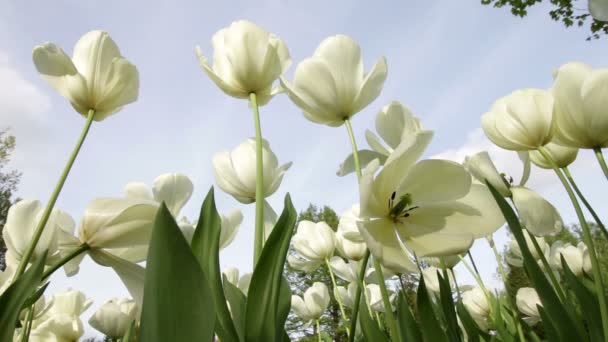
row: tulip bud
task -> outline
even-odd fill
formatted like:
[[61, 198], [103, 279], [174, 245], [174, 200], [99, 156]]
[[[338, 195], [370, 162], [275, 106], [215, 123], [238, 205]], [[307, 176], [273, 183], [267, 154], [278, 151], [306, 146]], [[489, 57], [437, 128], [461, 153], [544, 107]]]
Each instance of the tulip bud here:
[[46, 43], [35, 47], [33, 53], [33, 60], [36, 68], [46, 82], [54, 88], [71, 103], [75, 110], [87, 118], [89, 110], [95, 110], [94, 121], [100, 121], [122, 109], [124, 105], [134, 102], [138, 98], [139, 84], [139, 76], [136, 67], [122, 56], [117, 45], [105, 31], [90, 31], [81, 37], [74, 47], [74, 53], [71, 60], [63, 50], [52, 43]]
[[246, 20], [241, 20], [232, 23], [229, 27], [221, 29], [213, 36], [212, 41], [214, 50], [213, 59], [213, 66], [211, 66], [199, 47], [195, 49], [201, 67], [214, 83], [226, 94], [233, 97], [247, 99], [251, 93], [257, 94], [258, 105], [264, 105], [276, 94], [280, 92], [278, 87], [272, 87], [272, 83], [291, 65], [290, 55], [284, 42], [273, 34]]
[[[231, 195], [238, 201], [245, 204], [255, 203], [256, 175], [256, 164], [255, 139], [249, 138], [230, 152], [225, 151], [216, 154], [213, 159], [214, 174], [217, 185], [225, 192]], [[292, 164], [290, 162], [279, 167], [277, 157], [272, 151], [267, 141], [263, 140], [262, 146], [264, 198], [272, 195], [278, 188], [281, 183], [283, 176]]]
[[351, 308], [354, 306], [356, 296], [357, 284], [356, 282], [351, 282], [347, 287], [341, 286], [337, 286], [334, 290], [334, 297], [339, 298], [344, 306]]
[[487, 181], [504, 197], [511, 197], [510, 185], [497, 170], [487, 151], [483, 151], [474, 155], [465, 157], [463, 165], [473, 177], [483, 184]]
[[330, 261], [330, 266], [334, 274], [345, 281], [350, 282], [358, 282], [358, 275], [360, 266], [358, 262], [352, 261], [346, 262], [341, 258], [337, 256], [333, 256]]
[[[550, 156], [559, 168], [563, 168], [566, 167], [575, 161], [578, 153], [578, 149], [570, 147], [559, 145], [552, 142], [544, 146], [545, 150]], [[548, 162], [540, 152], [536, 151], [530, 151], [530, 159], [532, 163], [541, 168], [548, 169], [553, 169], [552, 165]]]
[[592, 270], [590, 256], [586, 245], [581, 241], [576, 247], [568, 243], [564, 243], [561, 241], [556, 241], [551, 247], [549, 254], [549, 264], [559, 270], [563, 270], [561, 259], [563, 257], [570, 270], [577, 276], [581, 276], [584, 272], [590, 274]]
[[526, 316], [522, 319], [530, 325], [534, 325], [540, 321], [540, 315], [538, 310], [538, 306], [543, 306], [538, 294], [534, 288], [524, 287], [518, 290], [516, 296], [516, 305], [519, 311]]
[[357, 221], [361, 220], [359, 219], [359, 204], [354, 204], [341, 215], [339, 221], [337, 231], [340, 232], [343, 237], [353, 242], [365, 242], [357, 226]]
[[350, 260], [357, 261], [362, 259], [365, 255], [367, 250], [367, 245], [363, 242], [359, 243], [353, 242], [347, 239], [338, 231], [336, 234], [336, 247], [340, 254], [341, 255]]
[[295, 314], [303, 320], [304, 322], [309, 323], [320, 318], [327, 308], [330, 302], [330, 296], [329, 291], [326, 285], [316, 281], [312, 286], [305, 291], [303, 298], [296, 295], [292, 295], [291, 302], [291, 307]]
[[[520, 247], [515, 239], [511, 239], [508, 245], [508, 248], [506, 256], [506, 261], [511, 265], [517, 267], [523, 267], [523, 256]], [[540, 257], [530, 237], [530, 234], [524, 234], [527, 246], [531, 253], [535, 261], [539, 261]], [[536, 240], [543, 254], [544, 255], [548, 253], [550, 248], [546, 242], [543, 237], [538, 237], [532, 236]]]
[[605, 112], [608, 105], [608, 98], [606, 91], [608, 84], [608, 68], [592, 69], [589, 65], [578, 62], [572, 62], [562, 65], [556, 72], [552, 92], [555, 99], [554, 113], [556, 125], [555, 143], [576, 148], [597, 148], [608, 147], [608, 117]]
[[535, 192], [527, 188], [520, 186], [511, 188], [513, 202], [519, 214], [520, 219], [527, 230], [536, 236], [543, 236], [556, 234], [563, 229], [563, 222], [556, 208], [550, 203]]
[[324, 261], [314, 261], [302, 258], [292, 254], [290, 254], [287, 259], [289, 266], [296, 270], [308, 273], [315, 271]]
[[472, 289], [464, 292], [462, 296], [462, 301], [465, 307], [480, 329], [487, 331], [489, 328], [489, 321], [488, 321], [491, 311], [490, 305], [486, 296], [484, 290], [479, 287], [476, 287]]
[[330, 259], [333, 255], [336, 244], [335, 232], [324, 222], [315, 223], [313, 222], [304, 220], [298, 224], [297, 231], [292, 240], [293, 246], [296, 251], [304, 257], [313, 261], [324, 261]]
[[131, 324], [137, 317], [137, 307], [135, 301], [128, 299], [111, 299], [102, 305], [94, 314], [90, 319], [89, 323], [92, 327], [111, 338], [119, 338], [125, 335]]
[[482, 127], [486, 135], [494, 144], [505, 149], [519, 151], [533, 150], [550, 142], [554, 133], [553, 114], [553, 98], [549, 92], [539, 89], [520, 89], [496, 101], [490, 110], [482, 116]]
[[294, 104], [301, 108], [305, 117], [310, 121], [336, 127], [342, 124], [377, 98], [381, 91], [387, 75], [387, 67], [385, 58], [381, 57], [376, 63], [368, 74], [364, 74], [360, 48], [358, 44], [351, 38], [344, 35], [337, 35], [325, 39], [319, 46], [313, 56], [300, 62], [296, 69], [293, 82], [289, 82], [282, 77], [280, 78], [281, 84]]
[[[367, 297], [369, 300], [369, 305], [371, 309], [377, 312], [386, 312], [386, 310], [381, 293], [380, 286], [376, 284], [368, 284], [366, 287]], [[391, 311], [395, 311], [394, 302], [396, 298], [396, 293], [389, 293], [389, 301], [391, 305]]]
[[[443, 278], [444, 276], [443, 271], [439, 268], [432, 266], [422, 269], [422, 276], [424, 277], [424, 281], [427, 289], [432, 292], [436, 293], [440, 293], [440, 287], [438, 273], [439, 272]], [[448, 281], [452, 289], [455, 285], [454, 273], [450, 270], [446, 270], [448, 277]]]

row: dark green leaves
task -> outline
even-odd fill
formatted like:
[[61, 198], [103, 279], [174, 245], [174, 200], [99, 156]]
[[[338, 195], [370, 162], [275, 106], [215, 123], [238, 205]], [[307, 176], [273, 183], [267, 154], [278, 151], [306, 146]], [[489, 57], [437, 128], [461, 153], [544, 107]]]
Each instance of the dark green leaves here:
[[400, 336], [400, 341], [422, 342], [422, 337], [414, 316], [404, 294], [401, 290], [398, 297], [396, 317], [398, 325], [398, 329]]
[[361, 330], [366, 341], [372, 341], [377, 342], [390, 341], [389, 337], [381, 330], [376, 322], [372, 318], [370, 314], [369, 309], [362, 298], [359, 307], [359, 317], [361, 328]]
[[164, 203], [159, 208], [155, 221], [148, 254], [143, 305], [139, 341], [146, 342], [163, 342], [170, 341], [175, 342], [212, 341], [214, 336], [215, 316], [214, 303], [206, 277], [183, 235]]
[[441, 326], [436, 316], [431, 299], [425, 286], [424, 277], [420, 277], [417, 299], [418, 312], [420, 316], [420, 320], [422, 327], [422, 333], [425, 341], [447, 342], [448, 339]]
[[285, 304], [281, 305], [281, 291], [285, 298], [285, 290], [282, 285], [283, 279], [283, 270], [290, 241], [293, 232], [297, 216], [288, 194], [285, 199], [284, 210], [265, 244], [260, 258], [253, 273], [249, 290], [246, 312], [246, 341], [274, 341], [279, 340], [284, 336]]

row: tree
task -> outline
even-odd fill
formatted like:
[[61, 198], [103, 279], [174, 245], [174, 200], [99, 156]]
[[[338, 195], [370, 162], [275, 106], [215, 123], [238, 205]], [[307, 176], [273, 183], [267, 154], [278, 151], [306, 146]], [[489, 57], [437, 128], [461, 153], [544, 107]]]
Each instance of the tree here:
[[[15, 137], [8, 132], [6, 129], [0, 131], [0, 233], [5, 225], [9, 207], [17, 200], [14, 197], [21, 175], [21, 173], [15, 170], [4, 171], [4, 169], [10, 160], [11, 153], [14, 151], [15, 145]], [[4, 270], [5, 265], [4, 258], [6, 248], [1, 233], [0, 236], [0, 270]]]
[[[555, 7], [549, 13], [550, 17], [555, 21], [561, 21], [566, 27], [570, 27], [574, 25], [581, 27], [588, 23], [591, 34], [586, 40], [598, 39], [602, 35], [608, 34], [608, 22], [596, 20], [592, 17], [587, 8], [587, 4], [588, 0], [548, 0]], [[482, 5], [492, 5], [498, 8], [509, 7], [512, 14], [519, 17], [524, 17], [528, 14], [528, 9], [544, 0], [481, 0]]]
[[[339, 307], [334, 297], [330, 275], [327, 268], [324, 264], [311, 274], [298, 271], [286, 264], [285, 272], [285, 276], [289, 283], [292, 291], [294, 295], [302, 296], [305, 290], [309, 288], [315, 282], [322, 282], [328, 287], [332, 300], [326, 312], [320, 321], [321, 332], [334, 332], [334, 336], [328, 336], [334, 341], [346, 341], [347, 337], [345, 329], [340, 324], [341, 316]], [[318, 222], [325, 221], [335, 232], [338, 225], [339, 219], [334, 210], [327, 206], [320, 208], [310, 204], [307, 209], [299, 214], [298, 221], [306, 220], [314, 222]], [[286, 322], [286, 330], [292, 340], [307, 341], [316, 341], [316, 326], [306, 327], [302, 321], [291, 311]], [[343, 286], [347, 283], [336, 277], [337, 286]]]

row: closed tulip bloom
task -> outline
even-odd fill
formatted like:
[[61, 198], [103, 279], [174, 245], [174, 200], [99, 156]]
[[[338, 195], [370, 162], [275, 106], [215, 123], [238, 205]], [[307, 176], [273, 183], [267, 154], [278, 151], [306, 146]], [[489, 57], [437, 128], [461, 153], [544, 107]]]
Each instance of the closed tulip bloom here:
[[222, 273], [226, 280], [236, 287], [242, 291], [245, 296], [247, 296], [252, 274], [253, 273], [247, 273], [241, 276], [238, 268], [234, 267], [227, 267]]
[[34, 48], [33, 55], [34, 64], [44, 80], [48, 83], [72, 104], [75, 110], [86, 117], [89, 110], [95, 110], [94, 121], [100, 121], [122, 109], [122, 107], [137, 100], [139, 88], [139, 76], [136, 67], [122, 56], [118, 47], [107, 32], [95, 30], [87, 33], [76, 43], [71, 60], [61, 48], [52, 43], [45, 43]]
[[484, 291], [479, 287], [475, 287], [472, 289], [464, 292], [462, 296], [462, 301], [465, 307], [480, 329], [487, 331], [489, 328], [489, 321], [488, 321], [491, 311], [490, 303], [489, 302]]
[[[511, 239], [508, 245], [507, 253], [506, 258], [507, 263], [513, 266], [518, 267], [523, 267], [523, 256], [520, 247], [515, 239]], [[540, 256], [537, 251], [531, 239], [529, 234], [524, 234], [527, 246], [531, 253], [535, 261], [540, 260]], [[544, 238], [540, 237], [533, 237], [537, 242], [541, 250], [543, 255], [549, 254], [550, 247], [547, 243]]]
[[445, 268], [450, 269], [454, 267], [461, 261], [461, 257], [466, 256], [466, 252], [460, 254], [450, 255], [439, 257], [429, 257], [423, 258], [424, 261], [428, 263], [428, 264], [437, 268], [443, 269]]
[[510, 186], [496, 168], [487, 151], [483, 151], [473, 155], [465, 157], [463, 165], [473, 177], [483, 184], [487, 181], [502, 195], [507, 198], [511, 196]]
[[554, 267], [559, 270], [563, 270], [561, 259], [563, 257], [571, 271], [578, 276], [580, 276], [584, 273], [591, 274], [592, 268], [589, 253], [586, 245], [582, 241], [576, 246], [574, 246], [569, 243], [564, 243], [561, 241], [557, 241], [552, 244], [549, 254], [549, 261], [552, 267]]
[[321, 317], [327, 308], [330, 302], [330, 296], [329, 291], [326, 285], [316, 281], [311, 287], [307, 289], [302, 297], [296, 295], [292, 295], [291, 302], [291, 308], [298, 317], [307, 324], [309, 324]]
[[608, 106], [608, 68], [592, 69], [589, 65], [578, 62], [572, 62], [562, 65], [556, 72], [552, 90], [555, 101], [554, 114], [557, 126], [555, 139], [556, 143], [576, 148], [599, 148], [608, 147], [608, 116], [606, 110]]
[[135, 302], [131, 299], [111, 299], [102, 305], [89, 320], [89, 324], [95, 329], [109, 337], [114, 338], [119, 338], [125, 335], [132, 322], [137, 318], [137, 307]]
[[522, 151], [533, 150], [550, 142], [554, 132], [553, 113], [553, 99], [550, 93], [541, 89], [521, 89], [501, 98], [494, 103], [490, 110], [482, 116], [482, 127], [487, 137], [496, 145], [508, 150]]
[[333, 255], [336, 245], [336, 239], [334, 231], [330, 228], [328, 224], [324, 222], [320, 222], [316, 223], [304, 220], [299, 223], [295, 234], [292, 239], [293, 246], [296, 251], [305, 258], [314, 261], [324, 261], [330, 259]]
[[290, 267], [296, 270], [308, 273], [314, 272], [324, 261], [316, 261], [306, 259], [294, 254], [290, 254], [287, 258], [287, 261]]
[[536, 236], [543, 236], [556, 234], [563, 229], [563, 222], [556, 208], [537, 193], [529, 189], [521, 186], [511, 188], [513, 201], [519, 215], [521, 221], [527, 230]]
[[518, 290], [516, 296], [516, 305], [519, 311], [524, 314], [523, 320], [530, 325], [534, 325], [541, 320], [540, 315], [538, 310], [538, 306], [543, 306], [538, 294], [534, 288], [527, 287], [523, 287]]
[[341, 125], [348, 119], [360, 111], [377, 98], [381, 91], [387, 75], [387, 67], [385, 58], [381, 57], [367, 74], [364, 73], [360, 47], [352, 38], [344, 35], [338, 35], [327, 38], [323, 41], [312, 56], [300, 62], [296, 69], [293, 82], [289, 82], [281, 77], [281, 84], [292, 101], [303, 110], [303, 114], [310, 121], [336, 127]]
[[352, 308], [354, 305], [356, 297], [357, 283], [352, 281], [347, 287], [341, 286], [337, 286], [334, 290], [334, 296], [342, 301], [342, 304], [347, 307]]
[[[230, 152], [226, 151], [218, 153], [213, 157], [213, 165], [216, 184], [225, 192], [231, 195], [238, 201], [245, 204], [255, 203], [256, 175], [256, 162], [255, 139], [249, 138]], [[263, 172], [264, 198], [272, 195], [278, 188], [285, 173], [291, 165], [291, 161], [279, 167], [277, 157], [272, 151], [267, 141], [263, 140]]]
[[[367, 297], [369, 301], [369, 305], [371, 309], [377, 312], [386, 312], [386, 308], [385, 308], [381, 293], [380, 286], [377, 284], [367, 284], [366, 287]], [[394, 303], [396, 298], [396, 294], [389, 291], [389, 300], [391, 304], [391, 310], [395, 312], [395, 307]]]
[[[553, 142], [548, 143], [550, 144], [545, 145], [545, 151], [548, 153], [559, 168], [563, 168], [566, 167], [575, 161], [578, 153], [578, 149], [570, 147], [559, 145]], [[532, 163], [541, 168], [546, 169], [553, 169], [552, 165], [548, 162], [540, 152], [536, 151], [530, 151], [530, 159]]]
[[259, 105], [265, 104], [280, 90], [276, 87], [273, 88], [272, 84], [291, 64], [290, 56], [287, 48], [283, 41], [273, 34], [266, 31], [255, 24], [245, 20], [241, 20], [232, 23], [229, 27], [221, 29], [211, 38], [214, 51], [213, 58], [213, 65], [211, 66], [199, 47], [195, 49], [201, 67], [214, 83], [226, 94], [233, 97], [247, 99], [250, 93], [256, 93]]
[[[436, 293], [440, 293], [440, 287], [438, 273], [439, 272], [443, 278], [444, 274], [442, 269], [432, 266], [430, 266], [422, 270], [422, 275], [424, 278], [425, 284], [428, 290]], [[453, 288], [455, 283], [453, 274], [451, 270], [446, 270], [448, 276], [448, 280], [451, 288]]]
[[359, 204], [357, 203], [352, 206], [343, 213], [340, 217], [338, 226], [337, 231], [340, 232], [343, 237], [353, 242], [364, 242], [364, 240], [360, 233], [356, 222], [360, 220], [359, 215]]
[[145, 183], [136, 182], [128, 183], [125, 187], [123, 191], [126, 197], [155, 201], [159, 203], [164, 202], [171, 213], [174, 217], [178, 216], [181, 210], [190, 198], [193, 192], [193, 183], [187, 176], [180, 173], [165, 173], [157, 177], [154, 181], [151, 191]]
[[362, 259], [365, 255], [367, 250], [367, 245], [363, 242], [359, 243], [353, 242], [347, 239], [339, 232], [337, 232], [335, 238], [336, 236], [336, 249], [338, 250], [339, 254], [350, 260], [354, 260], [357, 261]]
[[360, 262], [350, 261], [346, 262], [341, 257], [335, 256], [330, 259], [330, 266], [335, 275], [345, 281], [350, 282], [358, 282], [358, 275], [360, 266]]

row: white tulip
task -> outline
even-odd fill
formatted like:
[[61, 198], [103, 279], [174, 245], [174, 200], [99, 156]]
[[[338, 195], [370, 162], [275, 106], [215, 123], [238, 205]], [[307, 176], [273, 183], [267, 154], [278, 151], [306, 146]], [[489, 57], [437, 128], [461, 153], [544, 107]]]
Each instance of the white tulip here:
[[537, 292], [534, 288], [524, 287], [519, 289], [518, 290], [516, 296], [516, 305], [519, 311], [526, 316], [522, 319], [530, 325], [534, 325], [541, 320], [540, 315], [538, 310], [538, 306], [543, 306]]
[[227, 267], [222, 273], [226, 278], [226, 280], [236, 287], [242, 291], [245, 296], [247, 296], [250, 283], [251, 279], [252, 273], [247, 273], [241, 276], [238, 268], [234, 267]]
[[67, 290], [67, 291], [55, 294], [51, 300], [52, 303], [46, 312], [38, 319], [34, 322], [30, 341], [61, 341], [59, 342], [77, 341], [84, 333], [84, 328], [80, 316], [92, 305], [93, 301], [87, 298], [82, 292], [75, 290]]
[[137, 319], [137, 304], [131, 299], [116, 299], [116, 298], [107, 301], [97, 310], [89, 320], [89, 324], [94, 328], [100, 332], [111, 338], [119, 338], [125, 335], [132, 322]]
[[305, 291], [303, 298], [296, 295], [292, 295], [291, 302], [291, 307], [295, 314], [302, 319], [305, 323], [309, 324], [321, 317], [327, 308], [330, 302], [330, 296], [329, 291], [326, 285], [316, 281], [312, 286]]
[[556, 234], [563, 229], [563, 222], [556, 208], [537, 193], [527, 188], [520, 186], [511, 188], [513, 202], [516, 208], [522, 223], [526, 229], [536, 236], [543, 236]]
[[387, 67], [385, 58], [381, 57], [376, 63], [368, 74], [364, 74], [363, 63], [359, 45], [351, 38], [344, 35], [337, 35], [325, 39], [316, 50], [313, 56], [300, 62], [296, 69], [293, 82], [289, 82], [281, 77], [281, 84], [292, 101], [303, 110], [304, 116], [311, 121], [332, 126], [339, 126], [377, 98], [383, 87], [387, 74]]
[[339, 298], [344, 306], [351, 308], [353, 307], [356, 299], [357, 283], [352, 281], [347, 287], [341, 286], [337, 286], [334, 290], [334, 297]]
[[49, 84], [71, 103], [75, 110], [87, 118], [89, 110], [95, 110], [94, 121], [100, 121], [122, 109], [122, 107], [137, 100], [139, 88], [139, 76], [136, 67], [122, 56], [117, 45], [110, 37], [107, 32], [99, 31], [89, 31], [75, 45], [72, 59], [59, 47], [52, 43], [46, 43], [35, 47], [33, 51], [33, 60], [36, 68], [43, 78]]
[[293, 254], [290, 254], [287, 259], [289, 266], [296, 270], [308, 273], [314, 272], [319, 266], [325, 262], [323, 261], [317, 261], [309, 260]]
[[151, 193], [145, 183], [136, 182], [128, 183], [125, 187], [123, 191], [126, 197], [131, 198], [135, 198], [145, 200], [152, 200], [160, 203], [164, 202], [167, 207], [173, 216], [177, 217], [182, 209], [190, 198], [193, 192], [193, 182], [186, 176], [179, 173], [166, 173], [160, 175], [154, 180]]
[[[507, 249], [506, 259], [507, 263], [513, 266], [518, 267], [523, 267], [523, 256], [520, 247], [515, 239], [511, 239], [508, 245], [508, 251]], [[527, 246], [531, 253], [535, 261], [539, 261], [540, 256], [535, 247], [530, 237], [530, 234], [524, 234]], [[549, 253], [550, 247], [545, 240], [541, 237], [536, 237], [534, 236], [540, 248], [543, 256]]]
[[549, 262], [551, 266], [559, 270], [563, 270], [561, 259], [562, 255], [568, 266], [573, 273], [578, 276], [582, 275], [584, 273], [591, 274], [592, 269], [591, 266], [591, 261], [587, 247], [582, 241], [576, 246], [574, 246], [569, 243], [564, 243], [561, 241], [557, 241], [552, 244], [549, 254]]
[[373, 256], [386, 266], [399, 273], [418, 271], [408, 252], [415, 253], [418, 257], [451, 255], [464, 252], [472, 245], [474, 238], [486, 236], [492, 233], [504, 223], [504, 217], [486, 186], [472, 183], [470, 174], [460, 164], [443, 160], [426, 160], [416, 163], [430, 141], [431, 135], [419, 134], [410, 145], [403, 144], [389, 157], [383, 169], [374, 177], [379, 163], [373, 162], [365, 169], [360, 184], [361, 204], [361, 216], [363, 221], [359, 222], [359, 228]]
[[555, 72], [555, 78], [552, 90], [555, 101], [554, 114], [557, 126], [555, 139], [556, 143], [576, 148], [597, 148], [608, 147], [608, 116], [605, 111], [608, 106], [608, 68], [592, 69], [589, 65], [578, 62], [571, 62], [563, 65]]
[[330, 228], [328, 224], [324, 222], [320, 222], [316, 223], [304, 220], [298, 224], [297, 231], [292, 240], [293, 246], [296, 251], [305, 258], [312, 261], [324, 261], [330, 259], [333, 255], [336, 244], [335, 232]]
[[461, 257], [465, 256], [467, 252], [459, 254], [443, 256], [441, 257], [430, 257], [420, 258], [424, 261], [428, 263], [428, 264], [437, 268], [444, 269], [444, 268], [451, 269], [455, 267], [461, 260]]
[[494, 144], [505, 149], [519, 151], [533, 150], [550, 142], [555, 130], [553, 120], [553, 98], [549, 92], [539, 89], [521, 89], [497, 100], [489, 111], [482, 116], [482, 127], [486, 135]]
[[15, 273], [15, 269], [16, 265], [12, 265], [7, 263], [4, 270], [0, 272], [0, 295], [2, 295], [6, 289], [10, 286]]
[[[369, 305], [371, 309], [377, 312], [386, 312], [385, 306], [382, 298], [380, 286], [377, 284], [367, 284], [366, 287], [367, 297], [369, 301]], [[391, 310], [395, 312], [395, 306], [396, 294], [389, 292], [389, 301], [391, 304]]]
[[360, 263], [355, 261], [350, 261], [346, 262], [341, 258], [337, 256], [333, 256], [329, 262], [331, 267], [334, 274], [341, 279], [348, 282], [357, 282], [359, 273]]
[[[553, 142], [551, 142], [543, 147], [547, 153], [548, 153], [559, 168], [562, 168], [566, 167], [575, 161], [578, 153], [578, 149], [570, 147], [559, 145]], [[532, 163], [541, 168], [548, 169], [553, 169], [552, 165], [548, 162], [540, 152], [536, 151], [530, 151], [530, 159]]]
[[220, 243], [219, 247], [221, 251], [233, 242], [235, 238], [239, 228], [243, 220], [243, 216], [241, 210], [236, 209], [225, 215], [221, 214], [221, 222]]
[[[230, 152], [226, 151], [218, 153], [213, 157], [213, 165], [216, 184], [225, 192], [231, 195], [239, 202], [246, 204], [255, 202], [256, 182], [256, 150], [255, 139], [249, 138]], [[262, 146], [264, 198], [272, 195], [278, 188], [285, 173], [291, 165], [290, 162], [279, 167], [277, 157], [272, 151], [267, 141], [263, 140]]]
[[[438, 273], [439, 272], [443, 278], [444, 276], [442, 269], [432, 266], [422, 269], [422, 275], [424, 279], [426, 287], [429, 291], [436, 293], [440, 293], [440, 287]], [[448, 279], [450, 286], [450, 288], [454, 288], [455, 282], [454, 275], [451, 270], [446, 270], [448, 275]]]
[[489, 321], [488, 321], [491, 311], [490, 304], [483, 289], [479, 287], [474, 287], [473, 289], [466, 291], [462, 294], [462, 301], [465, 307], [473, 319], [482, 330], [487, 331], [489, 327]]
[[588, 4], [588, 8], [591, 15], [595, 20], [607, 22], [608, 20], [608, 2], [607, 2], [603, 0], [589, 0]]
[[352, 206], [343, 213], [340, 217], [337, 232], [340, 232], [343, 237], [354, 242], [365, 242], [358, 229], [357, 222], [360, 220], [359, 215], [359, 204], [357, 203]]
[[[377, 284], [380, 282], [379, 281], [376, 270], [374, 267], [369, 267], [368, 269], [367, 267], [364, 277], [365, 283], [370, 284]], [[398, 273], [405, 273], [400, 270], [398, 272], [391, 269], [387, 267], [383, 267], [382, 270], [382, 279], [386, 281], [393, 277]]]
[[498, 172], [487, 151], [483, 151], [473, 155], [465, 157], [463, 165], [473, 177], [483, 184], [485, 184], [486, 180], [502, 195], [505, 197], [510, 197], [511, 193], [510, 189], [511, 185], [507, 183], [504, 177]]
[[350, 241], [352, 240], [347, 239], [338, 231], [336, 234], [336, 247], [339, 253], [346, 258], [350, 260], [361, 260], [365, 255], [367, 251], [367, 247], [364, 242], [358, 243]]
[[229, 27], [221, 29], [213, 36], [212, 41], [214, 51], [213, 58], [213, 66], [211, 66], [199, 47], [195, 49], [201, 67], [214, 83], [226, 94], [233, 97], [247, 99], [251, 93], [256, 93], [259, 105], [264, 105], [279, 91], [279, 87], [272, 87], [273, 83], [281, 74], [287, 70], [291, 63], [290, 55], [286, 46], [282, 40], [253, 23], [245, 20], [240, 20], [232, 23]]

